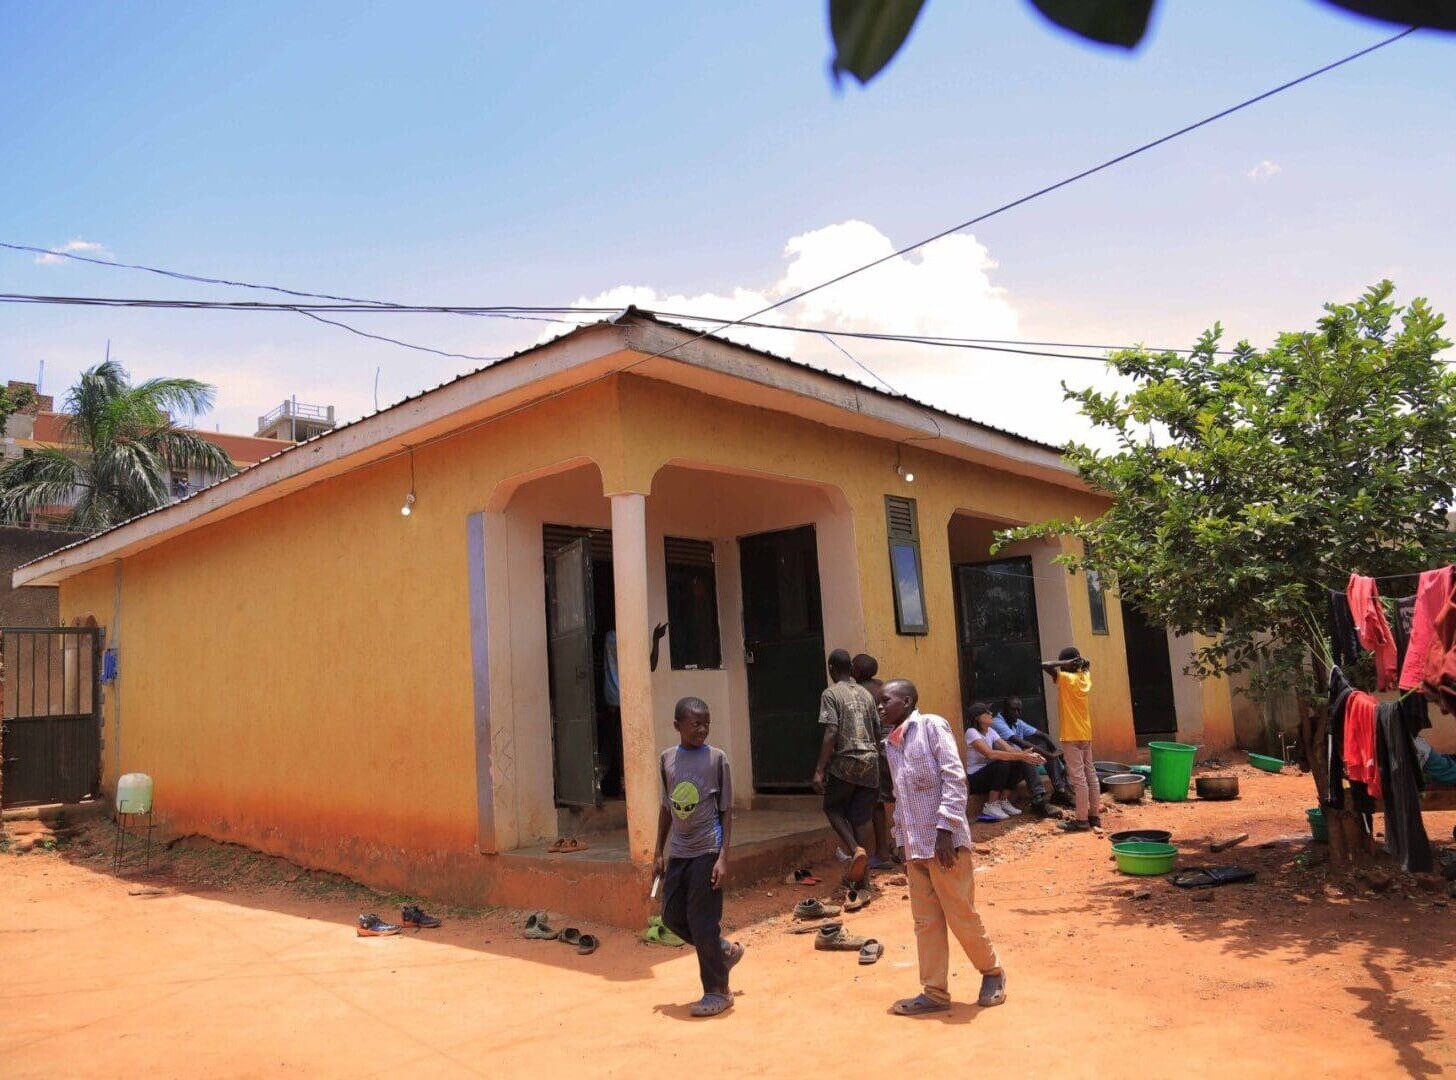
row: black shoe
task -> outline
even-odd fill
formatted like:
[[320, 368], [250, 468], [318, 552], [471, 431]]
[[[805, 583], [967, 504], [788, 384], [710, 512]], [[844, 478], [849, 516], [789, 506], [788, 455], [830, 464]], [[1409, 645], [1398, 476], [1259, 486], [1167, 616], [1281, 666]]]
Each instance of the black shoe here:
[[398, 925], [387, 923], [376, 914], [361, 914], [358, 919], [357, 936], [390, 936], [399, 934], [402, 928]]
[[1051, 801], [1057, 805], [1067, 808], [1075, 808], [1075, 797], [1071, 792], [1065, 789], [1061, 789], [1054, 792], [1051, 797]]
[[1088, 822], [1072, 819], [1063, 822], [1061, 826], [1062, 830], [1068, 832], [1075, 832], [1090, 831], [1092, 827]]
[[441, 920], [425, 913], [416, 905], [407, 905], [402, 908], [402, 921], [405, 925], [417, 928], [438, 928], [441, 924]]

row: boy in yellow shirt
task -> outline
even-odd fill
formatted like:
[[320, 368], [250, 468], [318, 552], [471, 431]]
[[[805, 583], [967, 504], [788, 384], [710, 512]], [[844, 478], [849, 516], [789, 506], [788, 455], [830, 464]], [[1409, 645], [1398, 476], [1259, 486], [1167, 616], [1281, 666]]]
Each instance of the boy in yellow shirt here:
[[1042, 669], [1056, 684], [1060, 722], [1059, 735], [1067, 771], [1075, 802], [1075, 818], [1063, 823], [1062, 829], [1072, 832], [1100, 829], [1100, 786], [1094, 766], [1091, 747], [1092, 727], [1088, 700], [1091, 687], [1090, 664], [1076, 647], [1070, 646], [1060, 651], [1057, 661], [1042, 661]]

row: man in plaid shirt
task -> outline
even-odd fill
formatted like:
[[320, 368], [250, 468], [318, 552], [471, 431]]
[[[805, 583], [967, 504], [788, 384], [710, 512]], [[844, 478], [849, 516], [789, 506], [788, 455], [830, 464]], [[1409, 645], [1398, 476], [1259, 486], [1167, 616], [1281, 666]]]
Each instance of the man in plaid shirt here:
[[918, 712], [918, 691], [909, 680], [895, 680], [884, 684], [879, 709], [886, 726], [895, 728], [886, 740], [886, 754], [895, 790], [894, 834], [904, 851], [923, 993], [894, 1003], [897, 1015], [917, 1015], [950, 1009], [948, 931], [953, 934], [983, 977], [977, 1004], [986, 1008], [1004, 1003], [1006, 977], [975, 906], [970, 827], [966, 817], [967, 789], [964, 769], [951, 728], [943, 718]]

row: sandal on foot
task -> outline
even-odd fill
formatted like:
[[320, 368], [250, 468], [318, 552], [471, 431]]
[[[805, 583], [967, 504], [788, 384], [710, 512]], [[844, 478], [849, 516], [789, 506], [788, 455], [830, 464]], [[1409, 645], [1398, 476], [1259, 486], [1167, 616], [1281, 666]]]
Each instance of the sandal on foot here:
[[723, 950], [726, 969], [731, 970], [741, 960], [747, 948], [740, 942], [726, 943], [727, 947]]
[[717, 1016], [731, 1008], [733, 1004], [732, 996], [721, 994], [706, 994], [689, 1008], [691, 1016], [701, 1018]]
[[850, 864], [847, 874], [846, 881], [855, 884], [861, 883], [866, 879], [869, 863], [869, 856], [865, 849], [861, 847], [855, 849]]
[[937, 1002], [924, 994], [920, 994], [913, 998], [900, 1000], [894, 1003], [892, 1010], [896, 1015], [911, 1016], [948, 1011], [950, 1007], [948, 1003]]
[[842, 908], [838, 905], [826, 904], [816, 898], [809, 898], [798, 902], [794, 907], [794, 918], [806, 920], [830, 917], [840, 914]]
[[539, 911], [529, 915], [526, 921], [524, 935], [527, 939], [538, 940], [555, 940], [560, 933], [549, 926], [547, 912]]
[[820, 951], [844, 951], [859, 952], [866, 944], [868, 939], [848, 934], [842, 926], [831, 927], [823, 927], [815, 937], [814, 948]]
[[1006, 977], [1004, 972], [983, 975], [981, 987], [977, 1003], [979, 1007], [984, 1008], [993, 1007], [1004, 1003], [1006, 999]]
[[598, 938], [591, 934], [580, 934], [577, 942], [578, 948], [577, 950], [580, 955], [589, 955], [597, 950], [600, 943]]
[[883, 954], [885, 946], [877, 940], [872, 938], [867, 940], [860, 950], [858, 962], [862, 965], [873, 965]]

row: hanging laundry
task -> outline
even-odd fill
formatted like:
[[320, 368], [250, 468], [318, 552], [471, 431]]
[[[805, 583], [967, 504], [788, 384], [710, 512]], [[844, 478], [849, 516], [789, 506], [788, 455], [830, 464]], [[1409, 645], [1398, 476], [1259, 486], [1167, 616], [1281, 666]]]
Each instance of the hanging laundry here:
[[1375, 798], [1381, 798], [1380, 774], [1376, 752], [1376, 724], [1379, 701], [1372, 695], [1360, 690], [1353, 690], [1346, 701], [1344, 718], [1342, 754], [1345, 774], [1351, 781], [1364, 784], [1370, 795]]
[[1421, 813], [1420, 792], [1423, 786], [1421, 770], [1413, 742], [1407, 731], [1397, 701], [1379, 705], [1376, 722], [1377, 736], [1376, 752], [1381, 789], [1384, 793], [1386, 850], [1399, 861], [1403, 869], [1409, 872], [1430, 872], [1433, 867], [1432, 854]]
[[1335, 666], [1331, 668], [1329, 688], [1330, 716], [1327, 750], [1328, 774], [1327, 790], [1328, 796], [1327, 806], [1333, 809], [1344, 809], [1344, 786], [1345, 772], [1343, 762], [1344, 721], [1347, 703], [1354, 690], [1339, 667]]
[[[1440, 586], [1440, 605], [1433, 618], [1430, 642], [1426, 652], [1421, 687], [1446, 713], [1456, 713], [1456, 597], [1453, 593], [1453, 579], [1456, 575], [1447, 575], [1445, 586]], [[1418, 607], [1421, 598], [1418, 592]]]
[[1334, 663], [1338, 666], [1352, 666], [1359, 658], [1362, 652], [1346, 593], [1338, 590], [1329, 590], [1328, 596], [1330, 608], [1329, 615], [1329, 630], [1332, 642]]
[[1347, 595], [1349, 607], [1361, 644], [1375, 655], [1376, 690], [1384, 691], [1396, 688], [1397, 681], [1395, 641], [1386, 617], [1374, 579], [1352, 573], [1347, 584]]
[[1402, 691], [1420, 687], [1434, 632], [1434, 620], [1452, 591], [1452, 566], [1447, 566], [1436, 570], [1426, 571], [1420, 575], [1412, 613], [1408, 643], [1401, 668], [1399, 686]]

